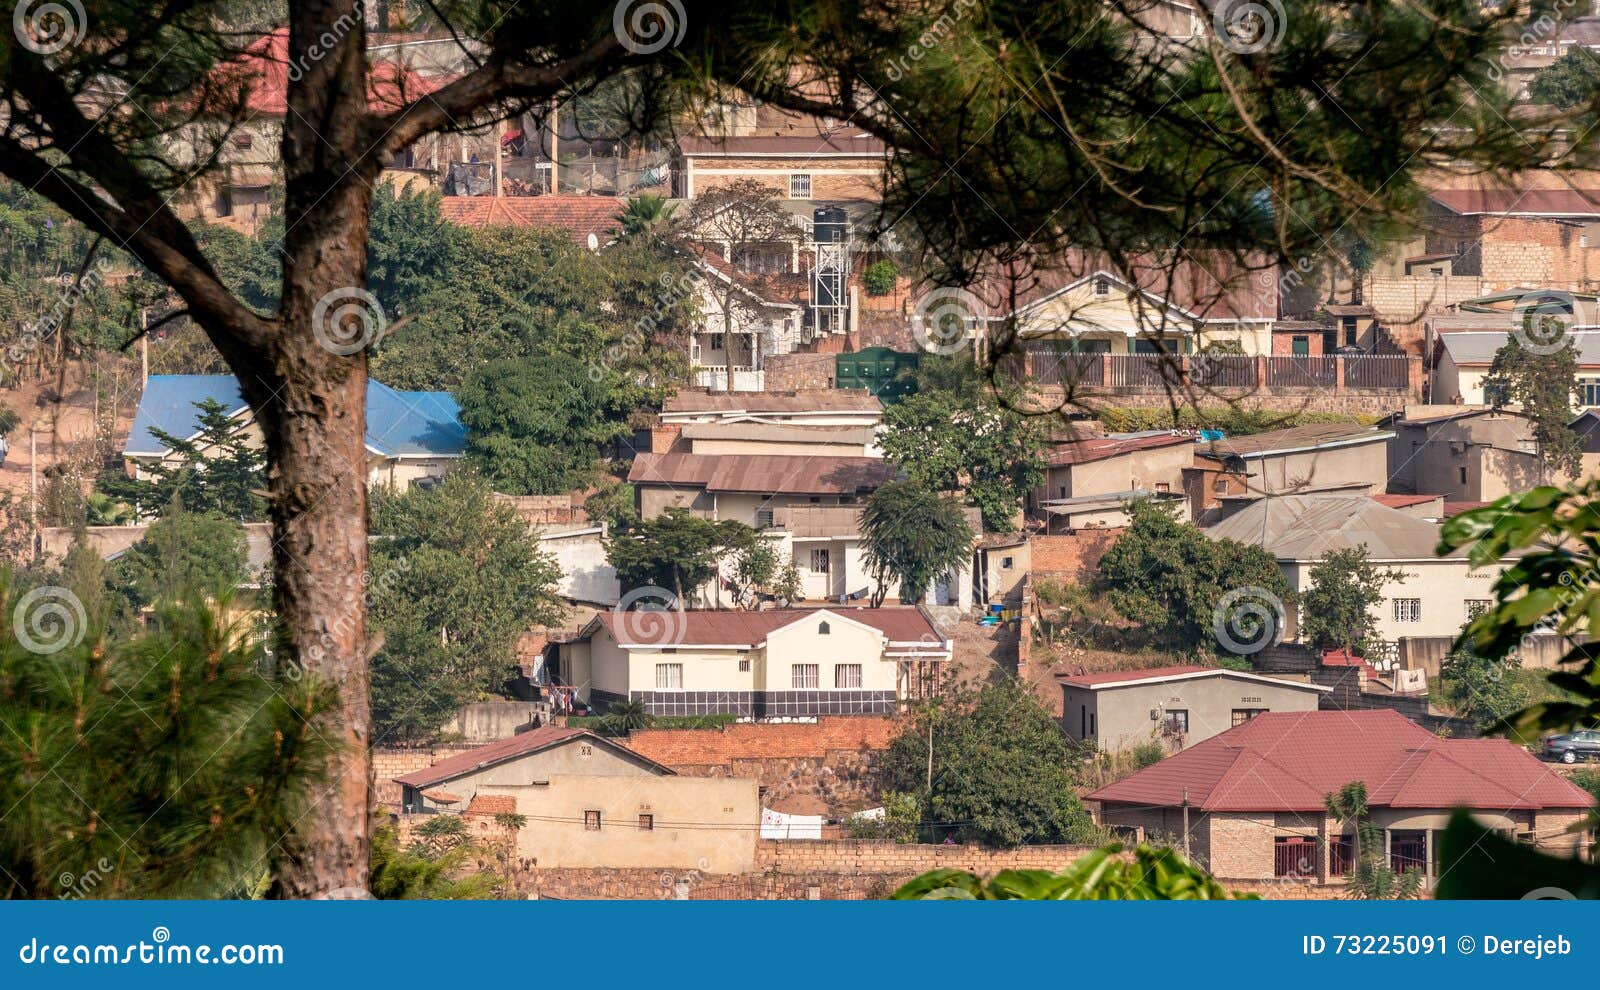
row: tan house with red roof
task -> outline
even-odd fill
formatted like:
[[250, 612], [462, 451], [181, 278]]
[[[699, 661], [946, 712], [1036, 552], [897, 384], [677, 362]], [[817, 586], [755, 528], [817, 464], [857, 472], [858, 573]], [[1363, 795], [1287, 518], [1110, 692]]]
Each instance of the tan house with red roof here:
[[1304, 682], [1215, 667], [1184, 665], [1161, 668], [1057, 676], [1063, 691], [1063, 727], [1072, 739], [1095, 744], [1104, 751], [1113, 752], [1153, 741], [1173, 750], [1196, 744], [1268, 712], [1308, 712], [1317, 710], [1320, 698], [1332, 689]]
[[798, 200], [850, 201], [877, 200], [881, 194], [882, 175], [888, 158], [884, 141], [857, 128], [844, 127], [807, 133], [803, 130], [780, 134], [681, 138], [671, 159], [671, 187], [674, 198], [692, 199], [712, 187], [741, 179], [752, 179], [770, 187], [778, 196]]
[[560, 644], [554, 678], [577, 687], [580, 698], [597, 707], [628, 700], [642, 702], [652, 715], [692, 715], [729, 712], [748, 719], [894, 713], [900, 701], [928, 696], [952, 650], [952, 642], [922, 607], [886, 606], [746, 611], [703, 610], [601, 612], [570, 643]]
[[1479, 822], [1555, 854], [1582, 856], [1589, 841], [1583, 833], [1569, 831], [1595, 804], [1594, 798], [1516, 745], [1501, 739], [1440, 739], [1392, 710], [1265, 713], [1085, 796], [1097, 809], [1097, 820], [1113, 829], [1180, 845], [1221, 879], [1301, 878], [1324, 882], [1344, 876], [1354, 859], [1353, 823], [1336, 821], [1326, 812], [1325, 797], [1354, 780], [1366, 784], [1371, 822], [1381, 829], [1388, 858], [1395, 870], [1421, 869], [1430, 880], [1437, 875], [1436, 837], [1456, 808], [1466, 808]]
[[487, 829], [494, 813], [523, 815], [526, 823], [516, 833], [517, 855], [546, 868], [697, 868], [714, 873], [740, 873], [753, 869], [760, 817], [758, 781], [749, 779], [682, 776], [618, 742], [577, 727], [543, 726], [443, 760], [430, 767], [395, 778], [403, 789], [402, 811], [408, 814], [462, 813], [479, 829]]
[[443, 219], [457, 225], [478, 228], [505, 227], [567, 230], [577, 244], [594, 250], [611, 242], [627, 201], [617, 197], [566, 195], [538, 196], [446, 196], [441, 198], [440, 211]]

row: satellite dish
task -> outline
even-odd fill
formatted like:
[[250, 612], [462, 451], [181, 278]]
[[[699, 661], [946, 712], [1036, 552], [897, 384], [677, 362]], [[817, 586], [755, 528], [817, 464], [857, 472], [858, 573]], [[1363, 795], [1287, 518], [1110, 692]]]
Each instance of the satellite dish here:
[[587, 236], [587, 243], [588, 249], [592, 252], [598, 250], [600, 243], [596, 234], [592, 232]]

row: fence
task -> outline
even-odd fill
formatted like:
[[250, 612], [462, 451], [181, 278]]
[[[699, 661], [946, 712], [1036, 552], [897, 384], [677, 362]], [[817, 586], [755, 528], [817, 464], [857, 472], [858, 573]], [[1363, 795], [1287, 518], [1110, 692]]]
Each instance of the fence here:
[[1029, 342], [1021, 353], [1002, 358], [1002, 368], [1010, 375], [1023, 378], [1033, 385], [1135, 391], [1154, 389], [1185, 382], [1205, 388], [1340, 392], [1349, 389], [1404, 392], [1412, 387], [1411, 365], [1418, 360], [1404, 355], [1276, 356], [1217, 355], [1093, 354], [1072, 353], [1056, 342]]

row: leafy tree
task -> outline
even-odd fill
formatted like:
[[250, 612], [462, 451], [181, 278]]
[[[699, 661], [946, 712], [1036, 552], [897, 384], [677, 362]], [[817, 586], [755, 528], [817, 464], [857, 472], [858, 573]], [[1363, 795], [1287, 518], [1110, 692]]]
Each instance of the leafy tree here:
[[1581, 466], [1582, 444], [1568, 425], [1572, 420], [1577, 384], [1577, 351], [1563, 324], [1556, 320], [1531, 313], [1525, 317], [1523, 334], [1512, 334], [1496, 353], [1481, 386], [1493, 404], [1518, 403], [1533, 425], [1533, 433], [1544, 462], [1565, 477], [1576, 478]]
[[[1142, 500], [1129, 505], [1130, 525], [1105, 553], [1100, 564], [1100, 581], [1112, 606], [1126, 619], [1138, 622], [1158, 640], [1183, 652], [1229, 650], [1229, 643], [1216, 637], [1219, 626], [1229, 633], [1227, 638], [1254, 653], [1282, 631], [1273, 627], [1274, 615], [1292, 605], [1295, 596], [1272, 556], [1264, 549], [1230, 540], [1211, 540], [1192, 524], [1178, 521], [1169, 509], [1156, 502]], [[1258, 588], [1226, 609], [1222, 607], [1227, 594]]]
[[606, 544], [607, 558], [615, 569], [624, 589], [659, 587], [674, 593], [680, 608], [685, 607], [688, 595], [716, 576], [719, 561], [748, 552], [760, 539], [759, 533], [751, 527], [735, 520], [708, 520], [675, 506], [654, 519], [641, 522], [624, 533], [614, 534]]
[[1521, 668], [1520, 660], [1514, 653], [1495, 661], [1478, 655], [1469, 650], [1455, 649], [1446, 657], [1441, 667], [1440, 695], [1444, 702], [1458, 715], [1486, 727], [1522, 709], [1532, 700], [1528, 691], [1509, 674]]
[[969, 565], [974, 537], [961, 508], [953, 499], [937, 494], [914, 480], [889, 482], [872, 493], [864, 503], [861, 516], [864, 562], [875, 583], [871, 601], [875, 608], [885, 599], [890, 582], [898, 583], [902, 602], [919, 602], [938, 577]]
[[[883, 759], [884, 785], [891, 790], [922, 795], [927, 817], [922, 830], [935, 841], [946, 837], [1003, 848], [1024, 844], [1085, 842], [1095, 835], [1094, 825], [1079, 802], [1069, 767], [1070, 751], [1052, 716], [1022, 683], [1010, 678], [987, 683], [976, 691], [948, 683], [942, 700], [921, 710], [892, 741]], [[930, 738], [932, 750], [932, 779], [929, 787]]]
[[910, 880], [895, 891], [893, 900], [1194, 900], [1256, 899], [1256, 894], [1230, 893], [1207, 873], [1172, 849], [1141, 844], [1133, 850], [1132, 862], [1122, 856], [1124, 847], [1119, 843], [1107, 845], [1085, 855], [1059, 874], [1041, 870], [1005, 870], [986, 881], [974, 874], [952, 869], [935, 870]]
[[980, 509], [987, 530], [1012, 531], [1023, 496], [1043, 481], [1048, 437], [1043, 422], [1009, 409], [1000, 396], [980, 379], [970, 358], [926, 358], [917, 373], [919, 392], [890, 405], [885, 412], [885, 428], [881, 442], [885, 457], [911, 479], [938, 492], [961, 493], [967, 503]]
[[[375, 898], [385, 900], [456, 900], [489, 898], [494, 892], [495, 878], [491, 874], [469, 869], [477, 847], [467, 842], [456, 842], [439, 851], [413, 846], [404, 848], [399, 841], [398, 830], [385, 819], [375, 825], [373, 832], [370, 891]], [[460, 820], [454, 816], [437, 816], [424, 825], [439, 819]]]
[[[306, 678], [288, 679], [263, 669], [261, 651], [246, 631], [224, 622], [221, 608], [194, 600], [162, 606], [151, 625], [114, 639], [71, 616], [52, 630], [39, 611], [49, 603], [20, 600], [6, 576], [0, 577], [0, 800], [9, 811], [0, 836], [0, 894], [9, 898], [220, 898], [246, 895], [263, 871], [273, 846], [324, 791], [332, 742], [312, 725], [337, 703], [333, 691]], [[46, 652], [32, 652], [18, 633], [47, 634]]]
[[648, 728], [655, 722], [645, 703], [639, 699], [629, 699], [611, 704], [602, 718], [602, 725], [608, 733], [615, 735], [627, 735], [634, 731]]
[[1600, 94], [1600, 64], [1594, 52], [1581, 45], [1575, 45], [1557, 60], [1535, 73], [1528, 87], [1528, 98], [1534, 102], [1554, 106], [1561, 109], [1571, 109], [1594, 101]]
[[919, 829], [923, 819], [921, 802], [916, 794], [886, 790], [881, 797], [882, 816], [875, 818], [866, 817], [859, 813], [848, 818], [845, 824], [851, 838], [892, 841], [898, 844], [909, 844], [917, 842]]
[[769, 540], [758, 538], [753, 543], [737, 552], [734, 559], [733, 576], [739, 584], [754, 593], [740, 598], [740, 603], [752, 608], [758, 601], [756, 595], [768, 595], [788, 602], [800, 598], [800, 577], [793, 563], [781, 559], [774, 544]]
[[629, 199], [626, 206], [618, 216], [618, 226], [614, 233], [621, 239], [658, 239], [662, 237], [676, 209], [676, 205], [670, 205], [664, 197], [651, 194], [643, 194]]
[[246, 536], [240, 524], [215, 512], [191, 512], [175, 499], [160, 519], [150, 525], [143, 536], [111, 565], [110, 571], [111, 587], [122, 596], [126, 608], [136, 611], [162, 601], [171, 601], [190, 594], [226, 596], [250, 581]]
[[1362, 781], [1351, 781], [1337, 791], [1325, 795], [1325, 806], [1328, 814], [1343, 825], [1353, 825], [1353, 860], [1346, 875], [1346, 889], [1353, 899], [1406, 899], [1416, 897], [1421, 888], [1423, 874], [1421, 870], [1394, 871], [1385, 853], [1382, 829], [1369, 819], [1368, 790]]
[[899, 267], [892, 261], [885, 259], [868, 265], [862, 272], [862, 284], [869, 296], [880, 297], [888, 295], [894, 291], [900, 275]]
[[1383, 601], [1383, 588], [1389, 582], [1404, 580], [1407, 575], [1399, 569], [1379, 569], [1370, 562], [1368, 547], [1363, 546], [1328, 551], [1309, 569], [1310, 587], [1303, 594], [1303, 634], [1319, 649], [1341, 648], [1365, 654], [1376, 637], [1376, 621], [1371, 610]]
[[418, 298], [453, 282], [467, 233], [444, 220], [440, 212], [440, 193], [426, 188], [397, 190], [393, 182], [385, 181], [373, 191], [368, 245], [367, 286], [390, 317], [411, 314]]
[[612, 532], [625, 530], [637, 522], [636, 495], [634, 487], [625, 481], [609, 479], [601, 482], [596, 491], [584, 501], [584, 510], [592, 521], [605, 523]]
[[604, 387], [590, 378], [545, 361], [509, 360], [492, 363], [473, 375], [459, 391], [460, 419], [467, 428], [466, 456], [497, 489], [512, 494], [560, 494], [586, 485], [593, 477], [601, 446], [626, 434], [626, 424], [606, 419]]
[[466, 701], [497, 692], [515, 669], [515, 642], [531, 626], [559, 624], [565, 610], [556, 592], [560, 569], [539, 547], [536, 537], [510, 506], [493, 498], [484, 480], [460, 470], [432, 489], [413, 488], [399, 494], [383, 490], [374, 498], [372, 573], [367, 592], [375, 625], [383, 634], [382, 647], [372, 660], [372, 699], [375, 739], [411, 743], [428, 738]]
[[199, 414], [195, 436], [182, 438], [153, 427], [150, 431], [171, 455], [146, 466], [150, 479], [102, 479], [102, 489], [113, 499], [131, 502], [142, 517], [155, 516], [179, 494], [185, 506], [194, 512], [214, 513], [243, 522], [261, 520], [265, 514], [265, 502], [257, 492], [264, 487], [265, 455], [231, 417], [232, 410], [209, 398], [194, 404]]

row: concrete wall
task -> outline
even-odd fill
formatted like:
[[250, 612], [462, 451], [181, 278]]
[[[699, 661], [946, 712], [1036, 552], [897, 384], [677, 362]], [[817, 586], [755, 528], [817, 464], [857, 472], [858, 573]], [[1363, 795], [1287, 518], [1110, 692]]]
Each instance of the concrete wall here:
[[1050, 467], [1045, 484], [1035, 489], [1033, 495], [1035, 504], [1047, 500], [1122, 492], [1137, 488], [1156, 490], [1158, 485], [1167, 485], [1172, 492], [1182, 491], [1182, 469], [1192, 464], [1196, 446], [1190, 442], [1137, 451], [1088, 463]]
[[508, 701], [491, 701], [467, 705], [457, 712], [455, 716], [441, 728], [441, 732], [458, 736], [466, 744], [482, 744], [510, 737], [533, 726], [540, 713], [540, 706], [530, 702]]
[[477, 793], [491, 793], [485, 788], [526, 785], [544, 781], [555, 775], [579, 775], [586, 778], [609, 777], [653, 777], [661, 772], [637, 757], [589, 738], [577, 737], [541, 751], [513, 759], [429, 786], [426, 790], [442, 790], [461, 798], [460, 802], [444, 806], [407, 787], [405, 799], [411, 811], [464, 810]]
[[607, 560], [602, 529], [597, 526], [586, 526], [579, 529], [563, 531], [556, 527], [539, 533], [539, 549], [551, 556], [560, 568], [561, 577], [558, 584], [560, 597], [575, 601], [608, 606], [617, 604], [621, 595], [620, 583], [614, 568]]
[[[1375, 566], [1400, 570], [1406, 575], [1402, 580], [1385, 582], [1381, 590], [1384, 599], [1375, 609], [1375, 627], [1378, 639], [1391, 640], [1412, 637], [1455, 637], [1467, 620], [1467, 601], [1493, 600], [1491, 587], [1499, 572], [1498, 567], [1472, 571], [1464, 558], [1447, 558], [1434, 560], [1393, 562], [1374, 560]], [[1280, 563], [1280, 567], [1295, 591], [1304, 593], [1310, 586], [1309, 573], [1311, 562]], [[1394, 620], [1394, 600], [1398, 599], [1420, 599], [1420, 620], [1400, 622]], [[1290, 614], [1286, 638], [1298, 641], [1298, 615]]]
[[[1072, 739], [1089, 739], [1088, 718], [1095, 716], [1095, 738], [1103, 750], [1116, 751], [1156, 739], [1176, 749], [1190, 746], [1232, 728], [1234, 710], [1254, 710], [1303, 712], [1317, 710], [1320, 693], [1304, 684], [1286, 682], [1277, 685], [1221, 673], [1214, 676], [1142, 685], [1108, 686], [1093, 690], [1063, 684], [1063, 726]], [[1162, 721], [1149, 718], [1152, 711], [1168, 712], [1177, 710], [1188, 711], [1189, 733], [1181, 738], [1164, 738], [1160, 733]]]

